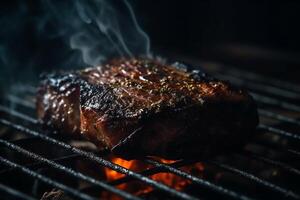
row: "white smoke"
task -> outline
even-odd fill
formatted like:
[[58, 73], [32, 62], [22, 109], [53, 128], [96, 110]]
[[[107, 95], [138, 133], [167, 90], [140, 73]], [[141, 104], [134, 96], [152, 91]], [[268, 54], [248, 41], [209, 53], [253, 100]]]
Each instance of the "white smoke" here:
[[133, 10], [130, 5], [126, 0], [119, 1], [107, 0], [92, 0], [88, 1], [84, 0], [75, 0], [68, 10], [61, 10], [60, 6], [51, 2], [50, 7], [63, 29], [68, 30], [62, 34], [67, 34], [72, 49], [80, 50], [84, 62], [89, 65], [97, 65], [109, 58], [116, 57], [150, 56], [150, 42], [148, 36], [140, 27], [135, 17]]
[[41, 0], [34, 3], [29, 3], [32, 1], [17, 1], [13, 3], [7, 3], [8, 7], [4, 7], [0, 8], [0, 50], [0, 87], [7, 89], [6, 85], [13, 84], [17, 82], [28, 82], [33, 83], [37, 81], [40, 73], [50, 71], [77, 69], [84, 67], [87, 65], [92, 66], [98, 65], [110, 58], [121, 57], [136, 57], [141, 56], [148, 57], [151, 55], [150, 50], [150, 42], [148, 36], [141, 28], [138, 23], [131, 6], [126, 0], [66, 0], [62, 1], [46, 0]]

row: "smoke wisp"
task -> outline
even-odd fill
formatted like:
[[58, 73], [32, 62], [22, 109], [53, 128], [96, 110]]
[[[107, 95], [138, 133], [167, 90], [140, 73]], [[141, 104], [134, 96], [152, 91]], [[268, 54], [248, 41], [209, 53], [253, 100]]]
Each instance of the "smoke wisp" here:
[[59, 69], [76, 69], [88, 66], [93, 66], [98, 65], [108, 59], [116, 57], [151, 56], [150, 47], [150, 41], [148, 36], [139, 25], [132, 8], [127, 0], [70, 0], [60, 1], [42, 0], [34, 3], [30, 1], [20, 1], [17, 3], [2, 3], [0, 17], [0, 25], [2, 28], [0, 31], [0, 79], [1, 85], [8, 82], [36, 80], [40, 73], [46, 71], [51, 71]]

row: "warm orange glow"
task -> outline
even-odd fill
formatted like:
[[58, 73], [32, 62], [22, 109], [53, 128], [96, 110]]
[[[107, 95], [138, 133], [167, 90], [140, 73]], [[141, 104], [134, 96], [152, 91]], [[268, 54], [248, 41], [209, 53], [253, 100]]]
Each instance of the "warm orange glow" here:
[[[105, 171], [106, 176], [108, 181], [115, 180], [124, 176], [124, 175], [114, 170], [112, 170], [108, 168], [106, 168]], [[131, 169], [133, 164], [135, 163], [133, 161], [129, 161], [119, 158], [115, 158], [111, 160], [113, 161], [112, 162], [119, 165], [125, 167], [123, 168]]]
[[[190, 184], [190, 181], [174, 174], [165, 172], [161, 172], [150, 176], [148, 176], [152, 179], [158, 182], [160, 182], [173, 188], [180, 191]], [[154, 189], [146, 184], [142, 184], [138, 181], [130, 181], [130, 182], [118, 185], [116, 187], [136, 195], [146, 194], [152, 191]], [[149, 165], [137, 160], [133, 160], [129, 161], [119, 158], [113, 158], [110, 160], [114, 163], [136, 172], [141, 172], [145, 170], [149, 169], [154, 166]], [[204, 169], [203, 163], [197, 163], [192, 165], [182, 167], [181, 169], [186, 172], [192, 174], [196, 176], [201, 176]], [[124, 177], [124, 175], [113, 170], [106, 168], [105, 173], [108, 181], [113, 181]], [[106, 193], [103, 197], [107, 199], [119, 200], [120, 198], [114, 195], [111, 195]], [[156, 158], [156, 160], [166, 164], [171, 164], [175, 162], [175, 160], [171, 160], [161, 159]]]

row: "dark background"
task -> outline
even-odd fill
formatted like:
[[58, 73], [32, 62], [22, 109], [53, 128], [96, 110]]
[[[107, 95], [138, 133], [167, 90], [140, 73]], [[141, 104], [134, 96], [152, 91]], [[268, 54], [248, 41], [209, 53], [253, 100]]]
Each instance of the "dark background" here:
[[261, 47], [292, 52], [298, 52], [299, 34], [300, 5], [299, 1], [286, 0], [284, 1], [249, 1], [245, 0], [239, 1], [231, 1], [233, 0], [221, 1], [214, 0], [208, 1], [148, 1], [133, 1], [138, 16], [143, 16], [142, 24], [149, 34], [154, 43], [163, 46], [168, 46], [177, 49], [192, 51], [196, 51], [200, 48], [208, 48], [211, 44], [230, 43], [239, 43], [251, 45], [257, 45]]
[[[232, 1], [234, 0], [220, 1], [216, 0], [206, 1], [183, 1], [169, 2], [165, 1], [158, 3], [160, 1], [136, 1], [135, 7], [138, 14], [144, 17], [142, 23], [145, 29], [149, 34], [155, 47], [166, 52], [174, 52], [202, 59], [216, 60], [226, 63], [233, 64], [238, 67], [244, 67], [268, 73], [273, 72], [281, 77], [297, 79], [299, 72], [298, 66], [300, 62], [299, 46], [300, 42], [300, 2], [291, 0], [279, 1], [249, 1], [245, 0], [241, 1]], [[293, 76], [296, 72], [297, 76]]]
[[[283, 79], [288, 79], [296, 82], [298, 77], [300, 60], [299, 54], [300, 32], [299, 26], [300, 14], [300, 2], [295, 0], [269, 1], [210, 0], [181, 1], [135, 0], [129, 0], [143, 29], [150, 35], [153, 54], [186, 60], [193, 59], [218, 61], [225, 64], [229, 64], [245, 69], [273, 75]], [[46, 37], [47, 33], [40, 34], [36, 33], [36, 18], [43, 15], [41, 7], [43, 1], [0, 1], [0, 54], [1, 84], [26, 80], [36, 80], [39, 74], [44, 71], [50, 71], [54, 69], [66, 69], [64, 60], [69, 60], [70, 56], [78, 53], [71, 50], [64, 42], [62, 38]], [[66, 64], [77, 67], [82, 64], [74, 62]]]

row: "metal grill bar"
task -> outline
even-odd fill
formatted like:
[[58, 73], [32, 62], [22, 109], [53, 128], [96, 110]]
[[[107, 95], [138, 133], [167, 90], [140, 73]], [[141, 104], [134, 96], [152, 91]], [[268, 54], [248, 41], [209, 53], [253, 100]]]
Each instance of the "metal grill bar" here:
[[275, 87], [257, 83], [252, 83], [248, 81], [246, 81], [240, 78], [227, 74], [218, 74], [216, 75], [222, 79], [230, 80], [233, 83], [247, 88], [253, 90], [263, 92], [270, 94], [275, 94], [275, 95], [287, 98], [296, 99], [300, 99], [300, 95], [298, 93], [289, 91]]
[[[263, 109], [259, 109], [259, 114], [265, 117], [267, 117], [281, 121], [292, 123], [300, 126], [300, 121], [294, 119], [289, 117], [272, 112]], [[8, 113], [20, 118], [25, 119], [30, 122], [32, 123], [36, 123], [39, 122], [35, 119], [27, 115], [24, 115], [24, 114], [8, 108], [1, 105], [0, 106], [0, 111]], [[24, 104], [27, 105], [27, 104], [28, 103]], [[19, 102], [14, 102], [17, 103]], [[23, 103], [22, 105], [24, 105]]]
[[9, 194], [14, 197], [19, 199], [28, 200], [36, 200], [36, 198], [34, 198], [12, 188], [7, 186], [0, 183], [0, 191], [2, 191], [8, 194]]
[[43, 163], [45, 163], [56, 169], [64, 172], [72, 176], [77, 178], [88, 182], [98, 186], [116, 194], [126, 199], [129, 199], [140, 200], [140, 198], [134, 196], [121, 190], [115, 188], [101, 181], [95, 179], [91, 177], [75, 171], [70, 168], [64, 166], [60, 164], [54, 162], [48, 159], [26, 150], [23, 148], [10, 142], [0, 139], [0, 144], [4, 145], [8, 148], [16, 151], [25, 155], [26, 156]]
[[[254, 92], [250, 92], [250, 93], [254, 98], [256, 101], [267, 104], [277, 106], [282, 108], [287, 109], [291, 111], [300, 112], [300, 106], [290, 103], [270, 97]], [[32, 109], [35, 107], [33, 103], [31, 102], [26, 101], [14, 95], [8, 95], [7, 99], [11, 101], [11, 102], [20, 104], [26, 107], [28, 107]]]
[[[237, 77], [230, 75], [219, 74], [218, 76], [220, 76], [224, 78], [229, 79], [237, 84], [244, 86], [245, 86], [249, 89], [252, 89], [272, 94], [276, 94], [276, 95], [288, 98], [296, 99], [300, 99], [300, 95], [299, 92], [293, 92], [281, 89], [271, 86], [261, 85], [263, 84], [251, 83], [245, 82], [244, 80], [239, 77]], [[295, 111], [299, 112], [300, 110], [300, 106], [295, 105], [287, 102], [281, 101], [278, 100], [271, 97], [269, 97], [252, 92], [251, 94], [253, 95], [256, 100], [260, 102], [279, 106], [280, 107], [293, 111]], [[266, 112], [262, 111], [262, 115], [275, 118], [279, 120], [285, 121], [299, 125], [300, 123], [299, 121], [282, 116], [276, 115], [271, 114], [270, 112]]]
[[273, 184], [256, 176], [252, 174], [241, 170], [231, 166], [213, 161], [208, 162], [221, 168], [231, 172], [239, 175], [257, 183], [258, 184], [267, 188], [284, 196], [284, 197], [288, 197], [294, 199], [300, 199], [300, 196], [292, 191], [281, 187]]
[[286, 131], [279, 129], [269, 126], [262, 124], [261, 123], [258, 127], [258, 129], [264, 130], [267, 131], [283, 136], [298, 140], [300, 140], [300, 135], [298, 134], [294, 134], [287, 131]]
[[290, 90], [296, 92], [300, 92], [300, 89], [298, 85], [290, 83], [290, 82], [283, 81], [269, 77], [263, 76], [259, 74], [250, 72], [248, 71], [242, 70], [236, 69], [238, 68], [226, 66], [226, 68], [225, 70], [219, 69], [217, 69], [218, 72], [227, 73], [228, 73], [235, 76], [240, 77], [244, 79], [251, 80], [257, 82], [264, 83], [288, 90]]
[[[281, 121], [292, 123], [298, 125], [300, 125], [300, 121], [293, 118], [288, 117], [283, 115], [268, 111], [260, 108], [259, 110], [259, 114], [265, 117], [267, 117]], [[1, 111], [12, 114], [13, 115], [17, 117], [23, 118], [23, 119], [27, 118], [26, 120], [31, 122], [32, 123], [37, 123], [37, 120], [28, 116], [29, 115], [24, 115], [24, 114], [11, 109], [0, 105], [0, 111]], [[23, 103], [20, 103], [20, 101], [13, 102], [18, 104], [31, 108], [31, 106], [27, 106], [31, 103], [30, 102], [22, 100]], [[9, 95], [14, 98], [11, 99], [18, 99], [18, 97], [13, 95]], [[295, 106], [297, 105], [292, 105]], [[299, 108], [300, 110], [300, 105]], [[289, 105], [291, 105], [290, 103]]]
[[33, 103], [29, 101], [23, 100], [25, 99], [20, 98], [17, 96], [11, 94], [4, 97], [6, 98], [6, 99], [13, 103], [16, 103], [22, 105], [26, 107], [28, 107], [32, 109], [35, 109], [35, 107], [34, 103]]
[[139, 180], [143, 181], [143, 182], [148, 184], [155, 188], [160, 190], [166, 192], [171, 195], [183, 199], [198, 199], [196, 198], [183, 192], [180, 192], [165, 185], [157, 182], [149, 178], [129, 170], [119, 165], [113, 163], [109, 161], [97, 156], [93, 153], [81, 150], [70, 145], [52, 138], [29, 129], [23, 126], [14, 124], [4, 119], [0, 119], [0, 123], [1, 123], [6, 126], [8, 126], [24, 133], [38, 137], [42, 139], [55, 145], [61, 146], [62, 147], [75, 153], [85, 157], [91, 160], [96, 162], [101, 165], [107, 167], [116, 171], [120, 173], [125, 174]]
[[[145, 176], [150, 176], [160, 172], [165, 172], [168, 170], [165, 170], [160, 167], [155, 167], [139, 172], [139, 173]], [[118, 185], [129, 181], [133, 179], [134, 178], [126, 176], [121, 178], [120, 178], [116, 180], [110, 182], [110, 184], [114, 185]], [[189, 161], [177, 161], [174, 163], [170, 164], [171, 166], [179, 168], [180, 167], [195, 163], [196, 161], [191, 162]]]
[[300, 126], [300, 121], [293, 118], [287, 117], [283, 115], [272, 112], [262, 109], [258, 109], [259, 114], [262, 116], [278, 120], [279, 121], [287, 122], [290, 123], [295, 124]]
[[[73, 155], [58, 157], [59, 158], [49, 159], [52, 161], [58, 161], [67, 160], [67, 159], [79, 157], [79, 155], [75, 154], [71, 154]], [[40, 167], [42, 163], [38, 161], [36, 162], [35, 162], [28, 164], [23, 165], [23, 166], [31, 168], [35, 168]], [[13, 169], [9, 168], [9, 169], [5, 169], [1, 171], [0, 170], [0, 174], [5, 173]]]
[[[281, 153], [284, 153], [299, 157], [300, 156], [300, 152], [299, 152], [295, 150], [281, 147], [275, 146], [275, 147], [265, 142], [257, 142], [257, 141], [253, 144], [264, 145], [262, 146], [267, 147], [271, 150], [275, 150]], [[249, 151], [248, 149], [247, 153]]]
[[1, 105], [0, 106], [0, 111], [3, 112], [7, 113], [11, 115], [22, 119], [30, 122], [34, 124], [37, 124], [38, 122], [39, 121], [29, 116], [19, 112], [12, 109], [10, 109]]
[[258, 155], [254, 153], [250, 152], [250, 155], [248, 152], [247, 156], [249, 156], [257, 160], [263, 161], [264, 162], [272, 166], [276, 166], [281, 168], [295, 175], [296, 175], [300, 176], [300, 170], [297, 169], [291, 166], [286, 164], [279, 161], [276, 161], [266, 157]]
[[259, 93], [250, 92], [250, 93], [254, 98], [256, 100], [259, 102], [271, 105], [278, 106], [278, 107], [286, 109], [292, 111], [296, 112], [300, 112], [300, 106], [286, 102], [273, 98], [263, 95], [257, 94]]
[[[202, 179], [200, 179], [196, 177], [189, 175], [189, 178], [192, 177], [198, 180], [197, 181], [196, 183], [199, 184], [201, 184], [206, 187], [208, 187], [209, 184], [209, 187], [215, 187], [217, 188], [212, 188], [212, 190], [214, 190], [224, 194], [227, 195], [232, 196], [230, 195], [235, 194], [235, 198], [239, 197], [238, 196], [238, 194], [232, 191], [226, 189], [219, 186], [217, 186], [209, 182]], [[186, 173], [179, 170], [176, 172]], [[177, 170], [176, 168], [173, 169]], [[229, 193], [226, 192], [229, 191]], [[189, 174], [184, 174], [187, 175]], [[164, 168], [163, 166], [162, 168]], [[180, 175], [182, 175], [181, 173]], [[150, 180], [152, 180], [151, 178]]]
[[238, 85], [246, 87], [249, 89], [275, 95], [287, 98], [296, 99], [300, 99], [300, 94], [296, 92], [289, 91], [275, 87], [257, 83], [252, 83], [248, 81], [246, 81], [242, 79], [241, 78], [226, 74], [217, 74], [218, 77], [229, 80], [233, 83]]
[[23, 120], [27, 122], [30, 122], [37, 125], [38, 124], [38, 120], [34, 120], [36, 119], [32, 120], [32, 118], [30, 116], [23, 114], [15, 110], [10, 109], [3, 106], [0, 106], [0, 111], [5, 113], [11, 116], [16, 117]]
[[177, 169], [169, 165], [158, 162], [154, 160], [147, 159], [146, 162], [155, 165], [156, 167], [160, 167], [165, 169], [168, 171], [192, 181], [192, 182], [200, 185], [206, 188], [220, 193], [231, 197], [235, 199], [250, 200], [251, 198], [237, 193], [222, 187], [214, 184], [205, 180], [198, 178], [187, 173]]
[[[259, 102], [263, 103], [277, 106], [293, 111], [300, 112], [300, 106], [299, 106], [286, 102], [270, 97], [253, 92], [251, 92], [251, 95]], [[292, 98], [296, 98], [295, 97], [294, 95], [296, 94], [297, 98], [295, 99], [299, 99], [299, 93], [298, 95], [299, 89], [294, 85], [290, 85], [292, 89], [293, 88], [297, 88], [296, 90], [297, 94], [293, 92]], [[220, 73], [216, 73], [220, 76], [224, 76], [224, 74], [228, 74], [228, 73], [223, 71], [221, 72], [225, 72], [221, 74]], [[278, 90], [276, 90], [275, 94], [282, 96], [282, 93], [278, 92]], [[271, 91], [265, 89], [266, 90], [262, 91], [267, 93]], [[289, 93], [289, 95], [284, 97], [290, 98], [291, 93]], [[231, 80], [233, 79], [229, 77], [225, 77], [223, 78], [228, 78]], [[238, 77], [234, 77], [236, 81], [238, 79], [239, 79]], [[286, 92], [285, 90], [282, 91]], [[240, 85], [242, 84], [240, 83], [239, 83]], [[260, 87], [259, 89], [261, 90]], [[288, 89], [290, 88], [285, 88]], [[273, 93], [274, 95], [274, 90]], [[238, 80], [240, 81], [242, 80]], [[250, 87], [249, 89], [251, 89]], [[284, 83], [283, 84], [284, 86]]]
[[[162, 172], [169, 172], [192, 181], [194, 183], [232, 198], [241, 199], [251, 199], [248, 197], [214, 184], [208, 181], [195, 177], [176, 168], [174, 164], [168, 165], [152, 160], [144, 160], [155, 167], [140, 173], [136, 173], [95, 155], [92, 153], [81, 150], [70, 145], [27, 128], [4, 119], [0, 119], [0, 123], [29, 135], [36, 137], [69, 150], [77, 155], [82, 156], [96, 162], [101, 165], [127, 175], [109, 184], [116, 185], [132, 179], [137, 179], [153, 187], [177, 197], [184, 199], [195, 199], [195, 197], [177, 191], [144, 176]], [[234, 79], [237, 84], [243, 85], [251, 89], [291, 99], [297, 99], [300, 97], [299, 88], [292, 84], [287, 88], [288, 84], [284, 84], [285, 90], [271, 86], [267, 86], [259, 83], [244, 82], [239, 76], [233, 75], [226, 75], [230, 80]], [[300, 199], [299, 194], [264, 180], [252, 174], [225, 164], [219, 163], [212, 163], [239, 176], [246, 178], [272, 191], [283, 195], [283, 196], [295, 199]], [[17, 145], [0, 139], [0, 143], [11, 149], [33, 158], [38, 161], [44, 163], [64, 172], [71, 170], [68, 173], [73, 176], [78, 173], [72, 169], [56, 163], [55, 161], [47, 159], [24, 149]], [[300, 112], [300, 106], [287, 102], [253, 92], [252, 95], [257, 101], [264, 104], [276, 106], [294, 112]], [[292, 167], [284, 163], [257, 155], [251, 154], [252, 158], [283, 169], [294, 174], [299, 175], [299, 170]], [[259, 109], [259, 114], [264, 117], [271, 118], [280, 121], [300, 125], [299, 120], [275, 113], [263, 109]], [[300, 135], [262, 124], [259, 129], [298, 141], [300, 140]], [[0, 105], [0, 111], [4, 112], [37, 125], [37, 120], [17, 111], [13, 111], [5, 107]], [[31, 109], [34, 108], [34, 104], [28, 101], [22, 99], [17, 96], [10, 95], [8, 98], [9, 101], [19, 104]], [[249, 79], [265, 82], [264, 77], [254, 76], [246, 74]], [[0, 161], [6, 165], [17, 164], [0, 157]], [[274, 79], [274, 84], [271, 79], [266, 81], [278, 86], [283, 83]], [[285, 151], [290, 152], [296, 155], [300, 155], [297, 150], [286, 149]], [[33, 87], [29, 91], [33, 94], [36, 89]], [[91, 183], [96, 179], [87, 176], [93, 180], [85, 180]], [[23, 171], [22, 168], [12, 166], [12, 167]], [[25, 86], [23, 91], [27, 91]], [[81, 177], [74, 176], [81, 179]], [[25, 167], [20, 165], [20, 167]]]
[[[269, 131], [269, 132], [284, 136], [285, 137], [287, 137], [295, 139], [300, 140], [300, 135], [292, 133], [279, 129], [262, 124], [261, 123], [258, 127], [258, 129]], [[37, 123], [37, 120], [32, 119], [32, 118], [27, 115], [25, 115], [14, 110], [13, 111], [5, 107], [0, 105], [0, 111], [5, 112], [11, 115], [18, 117], [22, 119], [27, 120], [33, 123]]]
[[53, 186], [65, 191], [75, 197], [80, 198], [86, 200], [97, 200], [89, 195], [82, 193], [75, 189], [60, 183], [45, 176], [39, 173], [33, 171], [28, 168], [25, 167], [13, 162], [6, 159], [1, 156], [0, 157], [0, 163], [2, 163], [8, 166], [19, 170], [26, 174], [39, 180], [45, 183]]
[[24, 117], [26, 118], [26, 115], [22, 115], [21, 118], [25, 118]]
[[29, 84], [26, 85], [22, 84], [18, 84], [14, 85], [11, 89], [14, 91], [20, 92], [24, 92], [32, 94], [35, 94], [37, 90], [37, 88]]
[[[283, 130], [260, 124], [258, 128], [263, 129], [261, 130], [266, 130], [273, 133], [278, 134], [283, 136], [292, 138], [296, 139], [300, 139], [300, 135], [291, 133]], [[12, 110], [3, 106], [0, 105], [0, 111], [5, 112], [20, 118], [36, 124], [37, 122], [37, 120], [30, 117], [14, 110]], [[262, 115], [273, 118], [278, 119], [292, 123], [300, 124], [297, 120], [280, 115], [279, 115], [275, 113], [260, 109], [259, 111], [261, 115], [262, 112], [264, 114]]]
[[300, 156], [300, 152], [295, 150], [289, 149], [288, 151], [298, 156]]

